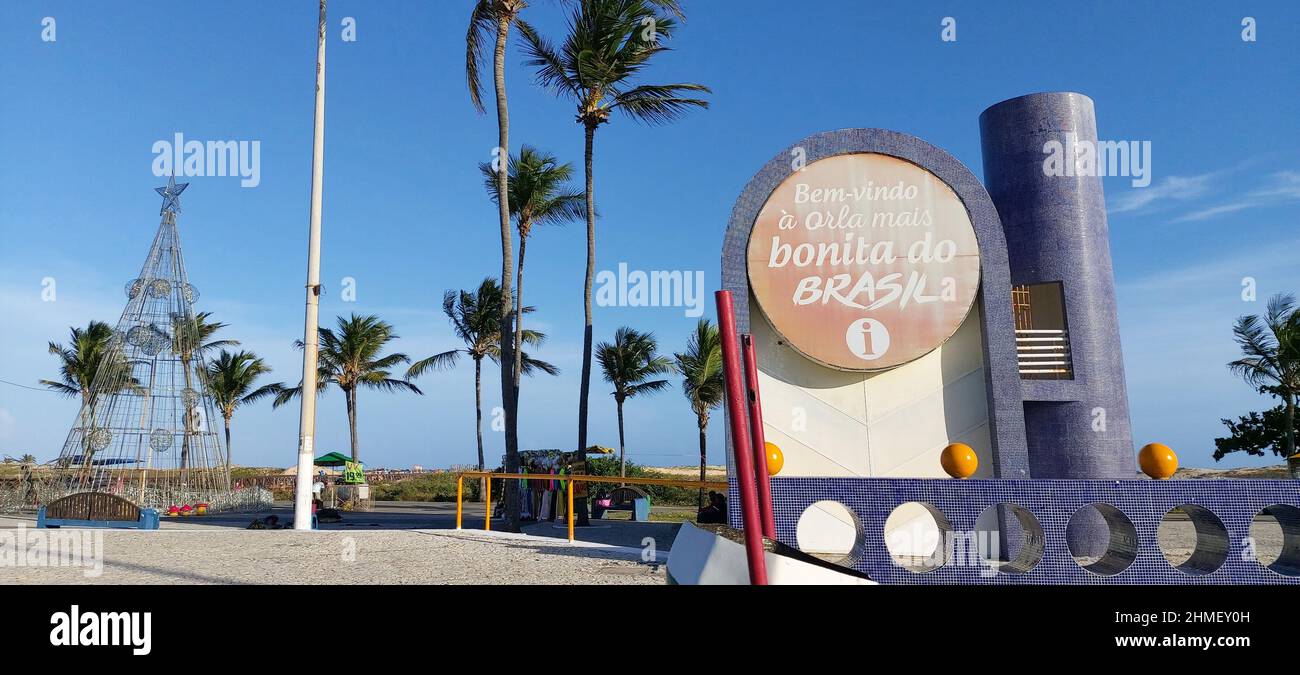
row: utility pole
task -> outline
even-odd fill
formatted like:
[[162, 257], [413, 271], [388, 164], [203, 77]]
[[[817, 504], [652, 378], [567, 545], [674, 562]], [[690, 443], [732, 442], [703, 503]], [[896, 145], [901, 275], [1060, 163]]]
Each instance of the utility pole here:
[[294, 515], [294, 530], [311, 530], [311, 487], [314, 449], [315, 415], [317, 395], [318, 339], [318, 309], [320, 290], [320, 276], [319, 272], [323, 170], [323, 155], [325, 78], [326, 0], [319, 1], [318, 46], [316, 72], [315, 107], [310, 208], [310, 224], [306, 294], [300, 424]]

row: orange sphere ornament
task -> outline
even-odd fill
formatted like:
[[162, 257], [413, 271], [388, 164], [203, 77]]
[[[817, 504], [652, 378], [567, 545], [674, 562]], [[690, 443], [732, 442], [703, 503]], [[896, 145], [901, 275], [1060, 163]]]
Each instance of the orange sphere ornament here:
[[783, 453], [780, 448], [776, 444], [769, 442], [765, 442], [765, 446], [768, 474], [771, 476], [777, 475], [783, 467], [784, 462]]
[[943, 470], [953, 478], [963, 479], [968, 478], [974, 474], [978, 467], [978, 457], [971, 447], [962, 443], [953, 443], [943, 449], [940, 459]]
[[1178, 467], [1178, 459], [1173, 450], [1167, 446], [1159, 443], [1149, 443], [1141, 448], [1138, 457], [1138, 462], [1141, 469], [1145, 474], [1154, 479], [1169, 479], [1174, 475]]

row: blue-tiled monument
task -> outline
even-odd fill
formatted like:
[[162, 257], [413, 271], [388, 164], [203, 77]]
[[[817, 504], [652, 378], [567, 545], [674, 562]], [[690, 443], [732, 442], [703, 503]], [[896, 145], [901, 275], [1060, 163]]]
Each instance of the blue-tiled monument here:
[[[788, 545], [817, 552], [828, 539], [847, 532], [853, 543], [843, 564], [893, 583], [1207, 583], [1300, 581], [1300, 491], [1294, 481], [1139, 481], [1124, 376], [1105, 204], [1099, 172], [1047, 171], [1045, 148], [1098, 143], [1093, 101], [1079, 93], [1043, 93], [994, 104], [980, 116], [984, 182], [950, 154], [914, 136], [881, 129], [851, 129], [815, 134], [783, 150], [755, 175], [736, 202], [725, 237], [722, 260], [723, 288], [733, 293], [738, 331], [753, 334], [758, 356], [765, 436], [783, 450], [785, 469], [771, 480], [779, 540]], [[1156, 553], [1156, 527], [1170, 510], [1181, 507], [1198, 531], [1192, 558], [1175, 566]], [[1282, 557], [1266, 566], [1248, 556], [1251, 516], [1263, 512], [1276, 518], [1285, 534]], [[955, 442], [972, 447], [981, 463], [973, 479], [959, 482], [942, 476], [938, 453]], [[1002, 563], [961, 567], [960, 545], [976, 539]], [[888, 552], [886, 540], [915, 541], [918, 523], [928, 523], [939, 543]], [[731, 524], [740, 526], [735, 473], [731, 471]]]

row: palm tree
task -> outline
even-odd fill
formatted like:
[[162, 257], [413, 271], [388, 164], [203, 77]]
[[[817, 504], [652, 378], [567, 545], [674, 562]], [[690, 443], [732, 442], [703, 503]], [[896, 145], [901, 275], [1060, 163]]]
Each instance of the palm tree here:
[[1300, 392], [1300, 316], [1294, 295], [1278, 294], [1270, 299], [1263, 317], [1252, 315], [1239, 317], [1233, 329], [1234, 337], [1242, 351], [1243, 357], [1228, 364], [1229, 370], [1260, 391], [1283, 399], [1285, 419], [1285, 455], [1289, 458], [1296, 454], [1295, 424], [1296, 399]]
[[[202, 312], [192, 317], [177, 314], [172, 316], [173, 350], [182, 365], [183, 380], [185, 389], [192, 389], [191, 367], [194, 360], [202, 358], [210, 350], [240, 345], [237, 340], [209, 340], [216, 332], [228, 324], [217, 322], [208, 322], [211, 312]], [[189, 452], [190, 429], [187, 427], [182, 437], [182, 447], [179, 466], [182, 470], [187, 467]]]
[[[686, 352], [674, 354], [677, 369], [684, 377], [682, 384], [684, 393], [697, 417], [699, 433], [700, 463], [700, 482], [706, 480], [707, 441], [706, 432], [711, 409], [720, 407], [724, 399], [724, 382], [719, 329], [707, 319], [700, 319], [689, 339]], [[702, 487], [699, 491], [699, 506], [704, 507], [704, 491]]]
[[272, 383], [254, 389], [254, 384], [259, 377], [271, 371], [261, 358], [250, 352], [242, 351], [234, 354], [222, 348], [220, 353], [204, 372], [205, 383], [224, 419], [226, 448], [225, 469], [227, 486], [230, 484], [231, 462], [231, 421], [235, 410], [244, 404], [249, 404], [271, 395], [280, 393], [284, 387], [283, 383]]
[[[478, 470], [483, 472], [485, 463], [482, 428], [481, 381], [482, 360], [487, 358], [499, 363], [501, 348], [499, 315], [503, 301], [503, 291], [494, 278], [483, 279], [476, 292], [447, 290], [444, 295], [443, 307], [456, 335], [464, 343], [465, 348], [446, 351], [413, 363], [407, 371], [406, 379], [414, 379], [430, 371], [453, 367], [461, 353], [469, 356], [475, 364], [475, 397]], [[531, 375], [536, 369], [554, 376], [560, 371], [549, 363], [534, 359], [521, 352], [522, 373]], [[530, 345], [540, 345], [545, 339], [545, 335], [536, 331], [524, 331], [523, 342]], [[534, 307], [521, 307], [521, 313], [532, 313]]]
[[20, 463], [25, 464], [33, 464], [37, 461], [35, 456], [31, 454], [23, 454], [20, 459]]
[[70, 338], [67, 348], [54, 342], [48, 343], [48, 352], [59, 357], [61, 364], [60, 371], [61, 381], [40, 379], [41, 384], [65, 396], [80, 396], [84, 407], [91, 403], [91, 393], [95, 378], [101, 367], [107, 363], [113, 368], [123, 368], [120, 353], [110, 353], [110, 342], [115, 331], [106, 323], [92, 320], [85, 329], [74, 327], [70, 328]]
[[[48, 352], [59, 357], [61, 381], [40, 379], [41, 384], [65, 396], [79, 396], [81, 400], [81, 421], [77, 424], [84, 428], [95, 424], [95, 409], [98, 396], [138, 386], [136, 379], [132, 377], [130, 364], [124, 357], [121, 349], [113, 345], [114, 329], [104, 322], [91, 321], [85, 329], [74, 327], [70, 328], [70, 339], [67, 347], [53, 342], [48, 343]], [[87, 442], [83, 451], [86, 467], [90, 466], [92, 452]], [[90, 430], [83, 432], [83, 439], [89, 441]]]
[[[501, 284], [504, 297], [512, 297], [513, 256], [510, 223], [506, 154], [509, 147], [509, 119], [505, 80], [505, 54], [511, 23], [519, 23], [522, 29], [527, 26], [518, 15], [527, 5], [527, 0], [474, 0], [466, 41], [466, 79], [472, 103], [480, 113], [485, 112], [480, 89], [480, 65], [483, 60], [483, 43], [494, 37], [493, 68], [498, 130], [496, 186], [502, 256]], [[518, 472], [519, 464], [516, 410], [519, 383], [514, 364], [516, 340], [504, 340], [501, 352], [501, 385], [505, 422], [506, 471]], [[514, 481], [508, 481], [506, 491], [507, 530], [518, 531], [520, 509], [518, 487]], [[515, 332], [510, 302], [500, 305], [499, 334], [510, 336]]]
[[627, 327], [620, 327], [615, 334], [614, 344], [601, 342], [597, 347], [596, 356], [603, 372], [604, 379], [614, 385], [615, 391], [611, 392], [616, 402], [619, 432], [620, 476], [625, 478], [625, 450], [623, 405], [626, 400], [641, 394], [648, 394], [660, 391], [668, 386], [667, 379], [649, 380], [653, 376], [675, 372], [671, 359], [656, 354], [657, 344], [653, 334], [640, 332]]
[[692, 107], [708, 108], [708, 101], [688, 96], [693, 92], [710, 92], [701, 84], [636, 85], [632, 83], [655, 55], [667, 50], [662, 43], [675, 29], [676, 21], [659, 10], [683, 18], [677, 0], [577, 0], [563, 44], [558, 49], [526, 23], [520, 25], [528, 56], [527, 64], [536, 68], [538, 83], [576, 104], [577, 122], [583, 126], [585, 138], [584, 162], [587, 233], [587, 259], [584, 292], [585, 323], [578, 426], [578, 453], [585, 460], [593, 335], [592, 292], [595, 270], [595, 219], [593, 165], [594, 136], [599, 126], [608, 122], [615, 110], [646, 124], [668, 123]]
[[[352, 462], [360, 461], [356, 419], [358, 390], [362, 387], [387, 391], [410, 391], [422, 396], [420, 389], [406, 380], [392, 379], [390, 369], [409, 362], [409, 358], [403, 353], [380, 355], [387, 344], [398, 336], [393, 333], [393, 327], [374, 315], [360, 316], [354, 313], [349, 318], [337, 317], [337, 330], [319, 328], [318, 390], [324, 389], [330, 384], [335, 384], [344, 393], [349, 426]], [[282, 389], [277, 395], [272, 407], [279, 407], [303, 393], [301, 383], [296, 387]], [[303, 341], [297, 340], [294, 345], [303, 349]]]
[[[524, 144], [519, 153], [509, 158], [509, 209], [520, 237], [515, 284], [515, 308], [514, 353], [521, 353], [523, 338], [523, 274], [527, 240], [534, 224], [561, 224], [582, 218], [584, 214], [584, 196], [582, 192], [570, 188], [565, 184], [572, 178], [573, 168], [570, 163], [561, 163], [556, 156]], [[485, 185], [493, 202], [497, 200], [497, 172], [489, 163], [481, 163], [480, 169], [485, 179]], [[516, 359], [513, 380], [516, 398], [523, 367], [523, 359]]]

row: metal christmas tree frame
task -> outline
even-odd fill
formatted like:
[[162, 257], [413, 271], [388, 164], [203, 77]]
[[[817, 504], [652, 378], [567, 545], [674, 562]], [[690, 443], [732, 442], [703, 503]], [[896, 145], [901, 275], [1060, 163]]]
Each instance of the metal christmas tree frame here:
[[189, 183], [177, 184], [173, 175], [167, 186], [155, 189], [163, 197], [160, 225], [139, 275], [124, 286], [128, 300], [94, 381], [62, 448], [52, 480], [42, 489], [42, 503], [79, 492], [105, 492], [126, 498], [141, 506], [164, 510], [173, 505], [209, 504], [212, 510], [239, 509], [237, 495], [231, 494], [217, 422], [216, 408], [205, 383], [206, 365], [200, 347], [193, 305], [199, 294], [187, 279], [175, 217], [181, 212], [179, 197]]

